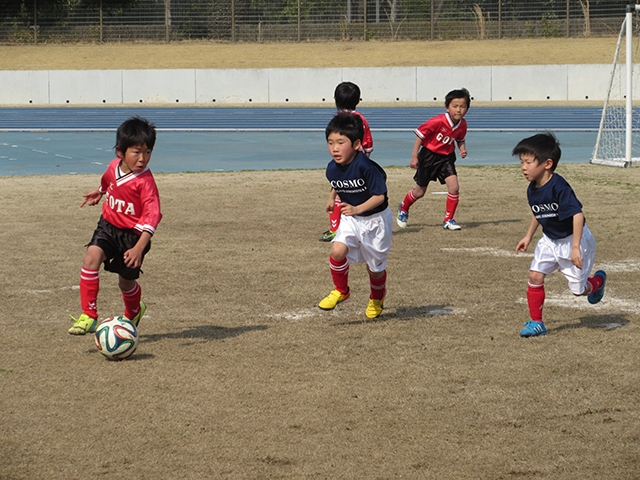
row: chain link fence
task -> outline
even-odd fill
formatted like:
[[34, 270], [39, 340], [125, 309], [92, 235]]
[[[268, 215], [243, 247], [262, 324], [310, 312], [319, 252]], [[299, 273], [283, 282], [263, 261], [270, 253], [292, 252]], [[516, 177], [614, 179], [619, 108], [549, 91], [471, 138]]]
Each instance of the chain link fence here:
[[376, 0], [238, 0], [3, 0], [0, 9], [0, 43], [123, 42], [137, 41], [166, 42], [198, 39], [235, 42], [296, 42], [338, 40], [439, 40], [603, 36], [617, 35], [629, 1], [571, 0]]

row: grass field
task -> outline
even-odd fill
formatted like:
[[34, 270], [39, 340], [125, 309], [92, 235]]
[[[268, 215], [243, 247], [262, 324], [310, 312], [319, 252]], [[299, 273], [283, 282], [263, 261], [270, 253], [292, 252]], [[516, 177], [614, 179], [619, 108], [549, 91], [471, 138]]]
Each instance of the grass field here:
[[[640, 214], [632, 205], [639, 189], [640, 170], [562, 163], [558, 171], [574, 186], [599, 247], [595, 267], [607, 270], [609, 277], [605, 299], [595, 307], [571, 295], [560, 273], [548, 277], [545, 317], [549, 332], [544, 338], [521, 339], [517, 334], [527, 317], [525, 294], [531, 253], [513, 253], [529, 222], [525, 182], [516, 166], [460, 167], [461, 201], [456, 218], [464, 229], [451, 233], [440, 228], [445, 197], [430, 193], [412, 208], [409, 229], [395, 232], [390, 257], [386, 309], [376, 321], [365, 321], [368, 283], [364, 265], [351, 266], [352, 300], [327, 313], [315, 306], [332, 288], [328, 265], [329, 246], [316, 240], [329, 223], [323, 210], [328, 190], [323, 170], [156, 175], [165, 213], [146, 261], [141, 282], [149, 313], [140, 324], [141, 343], [130, 361], [109, 362], [96, 351], [92, 337], [69, 337], [70, 315], [79, 313], [77, 282], [84, 249], [98, 219], [98, 208], [79, 208], [81, 194], [96, 187], [97, 176], [1, 177], [0, 288], [3, 304], [0, 319], [0, 479], [174, 478], [455, 479], [638, 479], [640, 475], [638, 336], [640, 267], [635, 230]], [[122, 313], [115, 275], [101, 273], [100, 318]], [[391, 205], [396, 205], [412, 185], [410, 168], [388, 168]]]

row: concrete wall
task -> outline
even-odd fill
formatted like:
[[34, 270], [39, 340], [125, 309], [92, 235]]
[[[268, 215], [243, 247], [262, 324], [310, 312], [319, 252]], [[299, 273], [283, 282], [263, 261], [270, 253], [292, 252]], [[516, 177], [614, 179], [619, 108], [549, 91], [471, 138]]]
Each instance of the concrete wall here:
[[0, 105], [34, 105], [159, 104], [320, 104], [333, 102], [333, 90], [338, 83], [348, 80], [359, 84], [365, 104], [388, 103], [441, 102], [448, 91], [464, 86], [469, 89], [475, 101], [603, 101], [609, 81], [611, 65], [581, 65], [442, 67], [339, 68], [249, 69], [195, 69], [167, 70], [0, 71]]

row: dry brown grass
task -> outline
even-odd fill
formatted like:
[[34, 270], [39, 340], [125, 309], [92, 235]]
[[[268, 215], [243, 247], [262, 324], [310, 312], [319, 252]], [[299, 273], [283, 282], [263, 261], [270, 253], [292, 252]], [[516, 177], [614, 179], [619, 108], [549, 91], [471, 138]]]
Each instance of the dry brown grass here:
[[[323, 210], [328, 189], [321, 170], [157, 175], [165, 215], [144, 265], [142, 284], [149, 311], [140, 328], [141, 344], [130, 361], [107, 362], [94, 348], [92, 337], [69, 337], [67, 315], [78, 311], [77, 279], [83, 252], [100, 212], [95, 208], [78, 208], [81, 193], [95, 187], [96, 176], [1, 177], [0, 246], [1, 329], [0, 356], [0, 479], [173, 478], [230, 478], [599, 479], [634, 479], [640, 477], [638, 336], [640, 268], [634, 225], [640, 221], [639, 209], [626, 207], [638, 193], [640, 171], [572, 164], [558, 169], [575, 187], [598, 243], [597, 265], [610, 273], [606, 298], [597, 307], [571, 296], [560, 273], [548, 277], [545, 315], [550, 333], [544, 338], [520, 339], [517, 334], [527, 315], [525, 296], [529, 256], [511, 254], [528, 226], [526, 183], [515, 166], [459, 168], [462, 196], [457, 218], [464, 227], [461, 232], [445, 232], [440, 226], [445, 201], [441, 195], [428, 195], [412, 209], [409, 229], [395, 232], [389, 265], [389, 291], [384, 314], [376, 321], [364, 321], [368, 287], [364, 265], [351, 266], [352, 300], [329, 313], [314, 306], [331, 288], [327, 245], [316, 240], [328, 222]], [[102, 273], [100, 316], [119, 314], [122, 308], [114, 274]], [[389, 168], [390, 203], [397, 204], [412, 183], [409, 168]]]
[[538, 39], [517, 39], [469, 41], [402, 42], [327, 42], [294, 44], [280, 43], [268, 43], [264, 44], [191, 42], [163, 44], [85, 44], [0, 46], [0, 70], [141, 69], [202, 68], [259, 68], [324, 67], [434, 66], [531, 65], [554, 64], [608, 64], [612, 61], [617, 37], [604, 38]]

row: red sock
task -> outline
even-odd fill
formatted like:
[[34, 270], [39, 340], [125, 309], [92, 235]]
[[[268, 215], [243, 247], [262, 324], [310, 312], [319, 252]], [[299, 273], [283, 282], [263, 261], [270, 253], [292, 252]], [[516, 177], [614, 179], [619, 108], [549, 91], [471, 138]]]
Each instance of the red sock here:
[[602, 277], [598, 276], [595, 276], [588, 278], [588, 282], [591, 286], [591, 292], [589, 293], [593, 293], [597, 291], [602, 287], [603, 281]]
[[375, 300], [380, 300], [384, 298], [386, 291], [386, 282], [387, 274], [385, 269], [383, 276], [377, 279], [372, 278], [371, 274], [369, 275], [370, 281], [370, 287], [371, 291], [370, 295], [370, 299]]
[[459, 195], [448, 194], [446, 202], [446, 209], [445, 216], [443, 222], [447, 223], [446, 222], [454, 218], [455, 212], [459, 202]]
[[348, 280], [349, 270], [349, 266], [348, 262], [346, 258], [341, 261], [337, 261], [332, 257], [330, 255], [330, 268], [334, 285], [336, 289], [345, 295], [349, 292]]
[[139, 313], [140, 309], [141, 293], [141, 289], [138, 283], [136, 281], [134, 288], [126, 292], [122, 291], [122, 297], [124, 304], [124, 315], [127, 319], [131, 320]]
[[80, 288], [80, 297], [82, 312], [92, 318], [96, 319], [98, 318], [97, 307], [97, 300], [99, 289], [99, 270], [90, 270], [83, 267], [81, 271], [79, 286]]
[[333, 210], [330, 214], [330, 232], [336, 232], [340, 224], [341, 214], [341, 210], [339, 206], [341, 202], [340, 198], [336, 196]]
[[413, 190], [410, 190], [406, 195], [400, 207], [403, 212], [408, 212], [410, 208], [417, 200], [413, 193]]
[[527, 297], [529, 309], [531, 320], [535, 321], [542, 322], [542, 314], [543, 306], [545, 299], [545, 293], [544, 284], [535, 285], [528, 283]]

